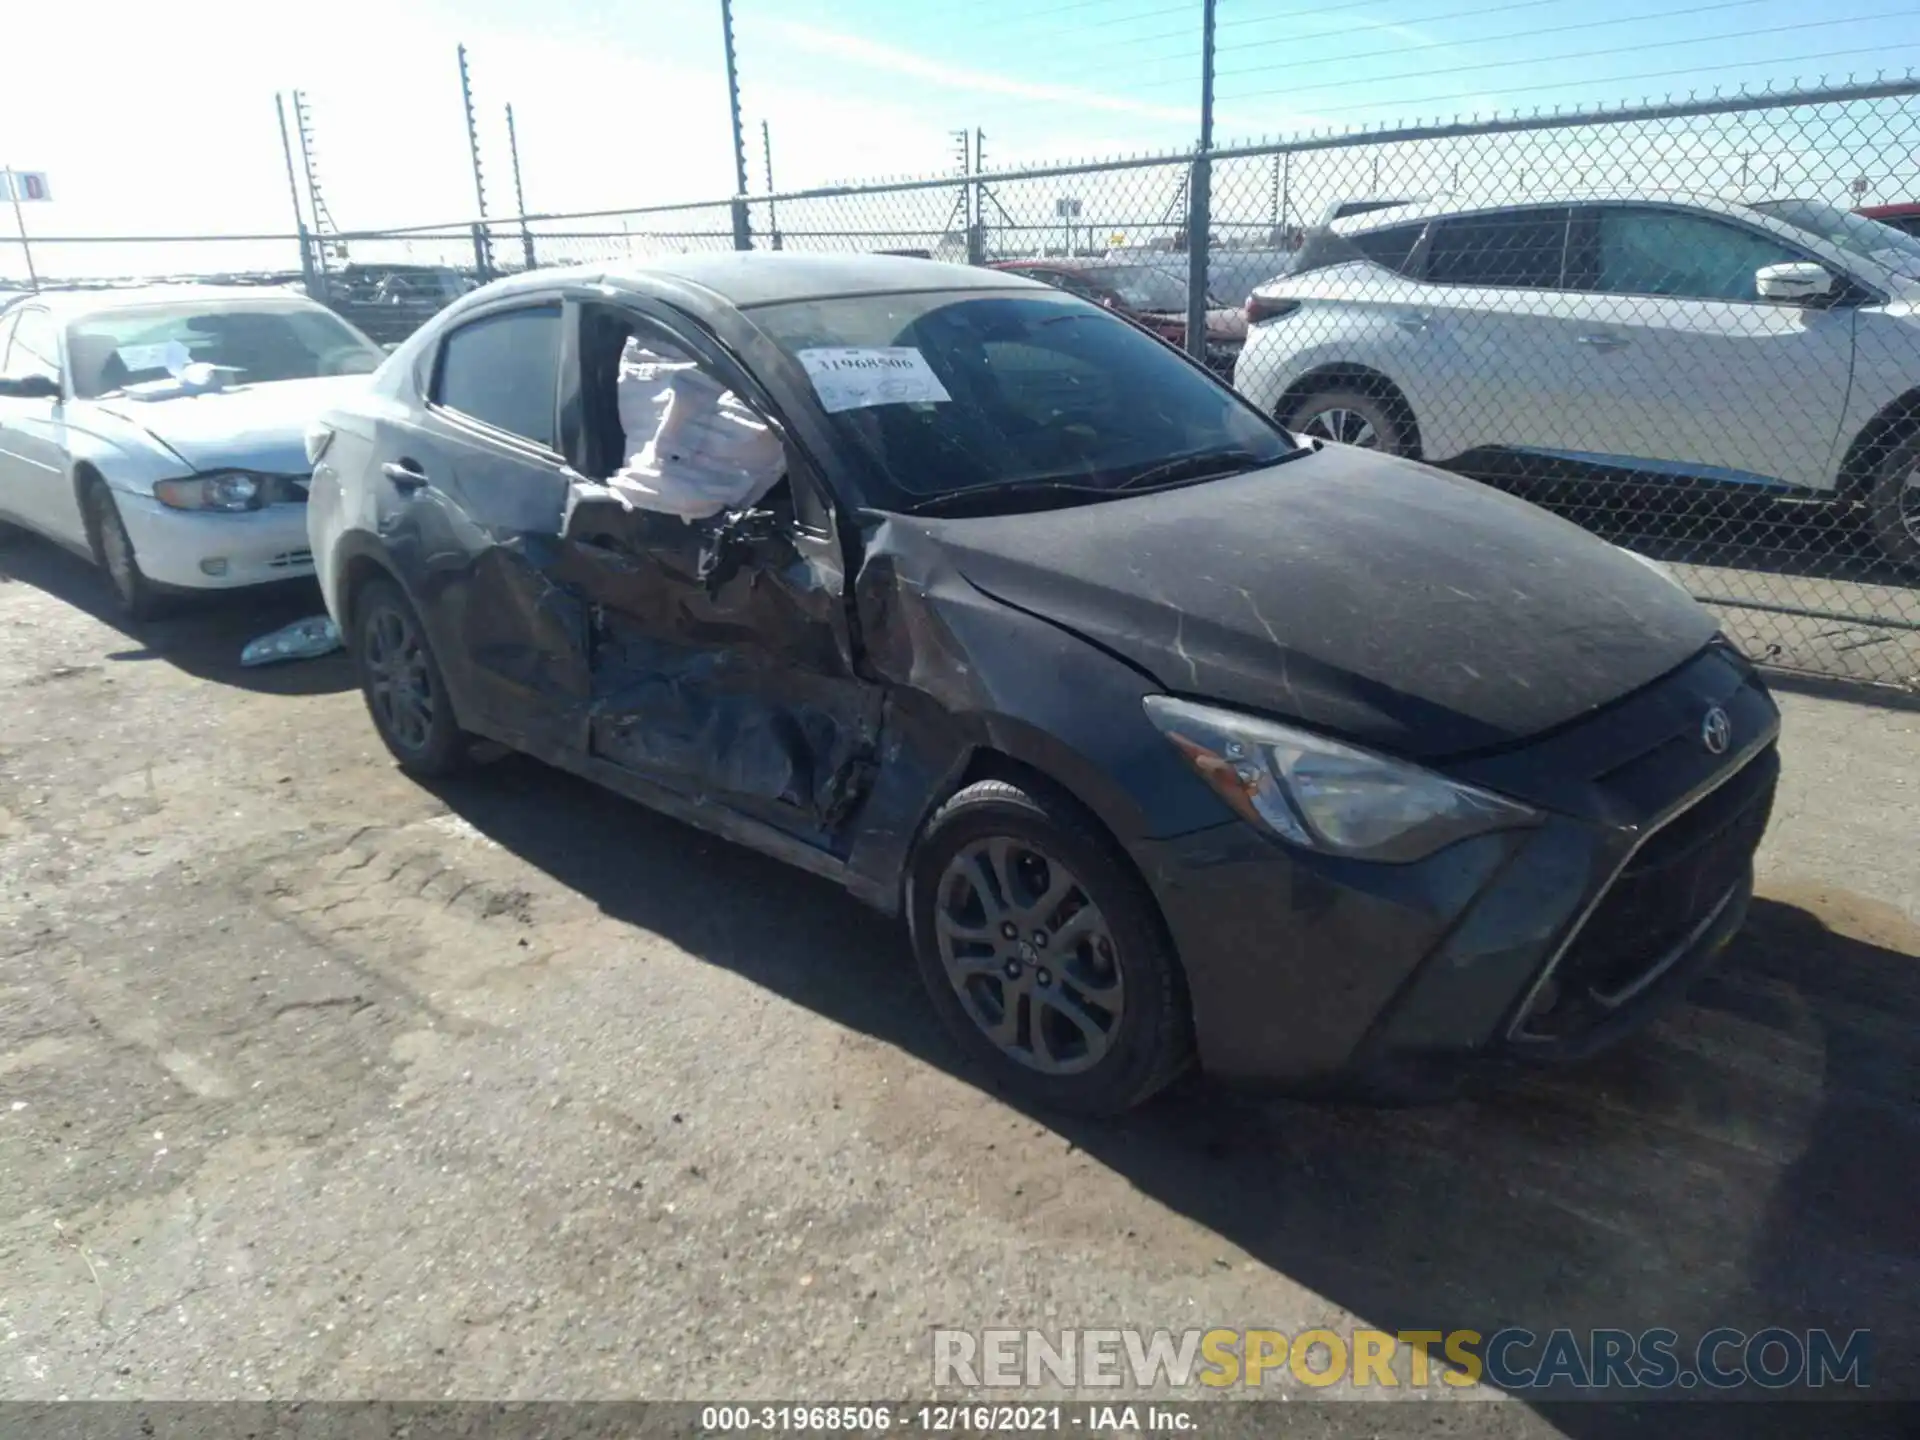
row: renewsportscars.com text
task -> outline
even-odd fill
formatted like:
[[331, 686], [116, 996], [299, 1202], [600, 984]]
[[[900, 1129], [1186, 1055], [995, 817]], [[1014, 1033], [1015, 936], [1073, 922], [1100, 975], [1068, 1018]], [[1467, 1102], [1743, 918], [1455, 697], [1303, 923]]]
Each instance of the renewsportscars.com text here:
[[1535, 1332], [1515, 1326], [1499, 1330], [1403, 1331], [1308, 1329], [1291, 1335], [1277, 1330], [1076, 1330], [1049, 1332], [1010, 1329], [938, 1330], [933, 1333], [934, 1385], [998, 1388], [1205, 1387], [1216, 1389], [1294, 1384], [1312, 1387], [1403, 1388], [1492, 1386], [1509, 1393], [1542, 1390], [1727, 1390], [1749, 1385], [1776, 1391], [1795, 1387], [1865, 1389], [1871, 1386], [1872, 1335], [1867, 1331], [1715, 1328], [1686, 1343], [1674, 1329]]

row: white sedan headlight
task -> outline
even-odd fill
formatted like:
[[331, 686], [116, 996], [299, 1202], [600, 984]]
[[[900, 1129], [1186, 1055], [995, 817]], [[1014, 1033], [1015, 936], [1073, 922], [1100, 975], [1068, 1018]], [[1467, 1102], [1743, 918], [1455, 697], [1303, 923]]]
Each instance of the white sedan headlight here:
[[258, 478], [244, 472], [231, 471], [157, 482], [154, 488], [155, 497], [168, 507], [184, 510], [235, 512], [256, 509], [263, 503], [263, 486]]
[[1466, 836], [1539, 823], [1539, 813], [1522, 804], [1412, 765], [1257, 717], [1165, 696], [1148, 696], [1144, 702], [1147, 715], [1201, 776], [1239, 816], [1293, 843], [1322, 852], [1393, 863], [1417, 861]]

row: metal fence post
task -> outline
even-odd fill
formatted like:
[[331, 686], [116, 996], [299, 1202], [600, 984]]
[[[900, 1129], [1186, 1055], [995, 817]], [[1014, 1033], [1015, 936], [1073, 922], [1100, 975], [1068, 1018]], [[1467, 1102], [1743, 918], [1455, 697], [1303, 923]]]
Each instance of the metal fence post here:
[[732, 204], [732, 222], [734, 249], [743, 251], [752, 249], [751, 222], [747, 193], [748, 185], [732, 18], [731, 0], [721, 0], [725, 64], [728, 88], [735, 175], [734, 198]]
[[303, 287], [308, 296], [324, 303], [328, 299], [324, 265], [315, 265], [316, 244], [303, 219], [297, 219], [297, 226]]
[[1211, 152], [1213, 145], [1213, 128], [1216, 0], [1203, 0], [1202, 73], [1200, 135], [1191, 174], [1187, 228], [1189, 290], [1186, 325], [1186, 349], [1194, 359], [1204, 362], [1207, 354], [1208, 285], [1211, 232]]
[[476, 221], [471, 224], [472, 239], [477, 276], [480, 283], [488, 283], [493, 277], [490, 254], [489, 236], [485, 222]]

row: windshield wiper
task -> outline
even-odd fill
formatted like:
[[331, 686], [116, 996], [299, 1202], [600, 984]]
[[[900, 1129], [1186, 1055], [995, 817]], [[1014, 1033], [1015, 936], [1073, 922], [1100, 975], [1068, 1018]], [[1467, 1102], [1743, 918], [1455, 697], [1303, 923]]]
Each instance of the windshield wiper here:
[[905, 512], [911, 514], [928, 514], [966, 510], [979, 503], [989, 503], [988, 513], [992, 513], [990, 502], [1025, 496], [1057, 496], [1070, 499], [1107, 497], [1115, 493], [1111, 488], [1047, 479], [1025, 479], [997, 483], [945, 492], [915, 503]]
[[1189, 453], [1146, 468], [1113, 488], [1117, 491], [1134, 491], [1178, 480], [1217, 478], [1277, 463], [1299, 452], [1291, 451], [1270, 457], [1242, 448], [1219, 448]]

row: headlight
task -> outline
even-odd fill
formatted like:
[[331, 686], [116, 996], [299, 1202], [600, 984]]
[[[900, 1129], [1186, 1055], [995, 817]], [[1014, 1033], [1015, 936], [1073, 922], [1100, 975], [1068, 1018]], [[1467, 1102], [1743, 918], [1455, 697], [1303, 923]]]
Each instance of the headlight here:
[[1144, 702], [1147, 715], [1201, 776], [1241, 817], [1293, 843], [1322, 852], [1393, 863], [1417, 861], [1458, 839], [1488, 831], [1536, 824], [1541, 817], [1529, 807], [1414, 766], [1263, 719], [1164, 696], [1148, 696]]
[[241, 472], [224, 472], [216, 474], [156, 482], [154, 494], [163, 503], [175, 509], [232, 512], [256, 509], [262, 502], [262, 487], [257, 477]]

